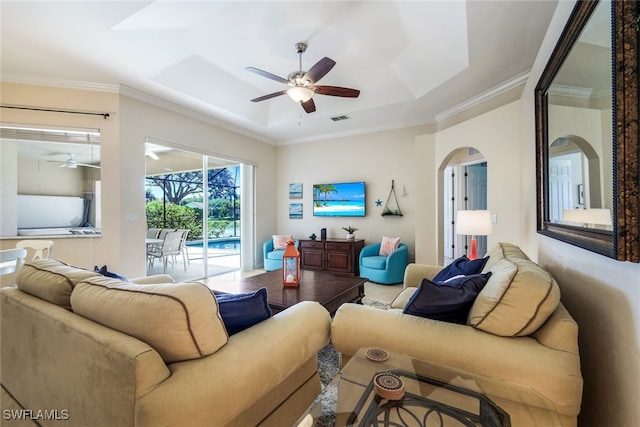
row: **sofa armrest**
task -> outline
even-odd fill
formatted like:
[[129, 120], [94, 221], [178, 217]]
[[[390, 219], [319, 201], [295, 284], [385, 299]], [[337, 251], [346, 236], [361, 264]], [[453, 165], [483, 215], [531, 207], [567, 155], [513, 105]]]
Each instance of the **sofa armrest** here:
[[363, 257], [376, 256], [380, 255], [379, 254], [380, 247], [381, 243], [374, 243], [376, 244], [367, 245], [363, 247], [360, 253], [359, 257], [359, 261], [361, 261]]
[[[334, 347], [343, 354], [343, 364], [361, 348], [378, 347], [432, 363], [468, 373], [480, 377], [486, 377], [516, 386], [502, 388], [503, 399], [514, 398], [510, 395], [515, 387], [519, 390], [533, 390], [551, 401], [559, 413], [574, 416], [579, 413], [582, 394], [582, 380], [579, 355], [561, 351], [542, 345], [533, 337], [502, 337], [478, 330], [470, 326], [450, 323], [404, 314], [399, 310], [382, 310], [355, 304], [343, 304], [337, 311], [333, 319], [331, 336]], [[535, 399], [528, 403], [535, 405]]]
[[405, 271], [404, 282], [404, 288], [411, 287], [419, 287], [421, 283], [424, 278], [431, 279], [437, 275], [444, 267], [424, 264], [411, 263], [407, 267]]
[[158, 275], [147, 276], [131, 279], [129, 279], [130, 282], [138, 284], [158, 284], [171, 283], [175, 283], [173, 277], [167, 274], [156, 274]]
[[405, 244], [400, 244], [398, 248], [389, 255], [386, 262], [387, 270], [403, 269], [407, 266], [408, 260], [408, 246]]
[[542, 326], [535, 332], [531, 336], [543, 345], [553, 348], [557, 350], [565, 351], [579, 355], [578, 340], [578, 325], [561, 302], [556, 309]]
[[263, 245], [263, 255], [264, 259], [266, 259], [269, 252], [273, 251], [274, 248], [272, 239], [268, 239], [270, 240], [265, 241]]
[[[139, 402], [136, 415], [137, 425], [183, 425], [186, 419], [193, 425], [210, 425], [213, 419], [217, 425], [226, 425], [246, 410], [248, 405], [259, 400], [283, 382], [302, 380], [288, 378], [297, 370], [317, 357], [317, 352], [329, 342], [331, 323], [329, 312], [317, 302], [305, 301], [280, 312], [268, 319], [230, 337], [226, 345], [205, 358], [171, 364], [172, 376], [157, 387]], [[317, 372], [317, 361], [312, 365]]]
[[390, 308], [395, 309], [403, 310], [405, 308], [413, 294], [419, 289], [415, 287], [405, 287], [396, 297], [391, 303]]

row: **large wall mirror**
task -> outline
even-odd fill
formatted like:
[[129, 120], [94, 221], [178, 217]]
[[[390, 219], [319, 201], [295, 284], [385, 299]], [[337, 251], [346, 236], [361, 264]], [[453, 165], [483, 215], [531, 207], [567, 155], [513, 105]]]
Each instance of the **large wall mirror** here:
[[538, 209], [538, 232], [618, 260], [640, 262], [639, 197], [638, 89], [638, 2], [606, 1], [578, 1], [535, 90], [536, 120]]

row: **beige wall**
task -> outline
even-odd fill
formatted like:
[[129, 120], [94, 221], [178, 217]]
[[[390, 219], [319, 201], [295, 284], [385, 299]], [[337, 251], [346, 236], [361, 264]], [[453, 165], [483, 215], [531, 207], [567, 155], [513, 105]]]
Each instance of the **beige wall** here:
[[[487, 209], [497, 216], [497, 222], [493, 226], [493, 233], [487, 237], [488, 248], [501, 241], [519, 242], [521, 231], [519, 207], [520, 163], [521, 155], [518, 140], [520, 136], [520, 115], [519, 101], [516, 101], [435, 134], [435, 147], [434, 169], [437, 175], [438, 200], [443, 201], [443, 170], [456, 155], [456, 150], [465, 147], [473, 147], [481, 152], [487, 164]], [[439, 245], [431, 251], [438, 255], [437, 259], [422, 257], [425, 262], [442, 264], [443, 219], [441, 210], [437, 216], [438, 230], [438, 239], [432, 239], [429, 234], [420, 237], [426, 241]]]
[[[443, 263], [442, 204], [433, 201], [443, 199], [442, 171], [462, 147], [473, 147], [479, 150], [488, 164], [488, 187], [501, 187], [501, 192], [488, 192], [488, 208], [499, 217], [489, 241], [489, 247], [494, 241], [520, 241], [519, 190], [520, 147], [517, 141], [520, 137], [520, 102], [515, 102], [439, 132], [425, 133], [424, 128], [416, 127], [296, 145], [285, 146], [278, 148], [278, 232], [306, 238], [312, 233], [319, 235], [319, 229], [326, 226], [329, 237], [344, 237], [341, 227], [351, 224], [360, 229], [355, 236], [364, 238], [367, 244], [379, 241], [382, 235], [398, 236], [410, 246], [410, 258], [425, 263]], [[366, 180], [367, 190], [367, 214], [365, 218], [318, 218], [312, 216], [312, 186], [317, 183], [355, 181]], [[288, 219], [288, 204], [300, 201], [288, 199], [288, 183], [303, 182], [303, 220]], [[387, 201], [392, 179], [394, 181], [403, 217], [381, 217], [382, 207], [376, 206], [375, 200]], [[401, 197], [403, 186], [408, 191], [407, 197]]]
[[[118, 224], [121, 229], [116, 233], [121, 236], [136, 236], [136, 240], [122, 239], [120, 251], [127, 249], [132, 245], [136, 247], [135, 252], [129, 252], [129, 259], [121, 259], [127, 266], [128, 271], [135, 270], [139, 276], [144, 274], [145, 259], [144, 236], [146, 230], [145, 215], [144, 167], [145, 161], [144, 144], [146, 136], [152, 138], [154, 142], [198, 153], [235, 160], [245, 163], [255, 165], [255, 196], [256, 211], [260, 214], [255, 216], [255, 235], [259, 242], [271, 235], [276, 223], [276, 215], [272, 197], [276, 174], [276, 147], [184, 115], [175, 113], [126, 96], [120, 96], [121, 115], [120, 120], [120, 147], [112, 152], [121, 168], [117, 198], [118, 202], [112, 209], [111, 215], [119, 215], [121, 219], [131, 214], [138, 215], [140, 221], [136, 223], [128, 223], [123, 220]], [[262, 261], [261, 245], [256, 245], [255, 258], [258, 263]], [[132, 204], [128, 206], [124, 204], [125, 196], [131, 196]], [[108, 213], [103, 207], [103, 216]], [[242, 268], [253, 268], [252, 264]]]
[[[540, 235], [536, 231], [536, 194], [534, 88], [571, 11], [574, 2], [561, 2], [521, 99], [444, 130], [432, 133], [409, 129], [329, 141], [329, 145], [309, 144], [279, 148], [278, 153], [278, 230], [306, 236], [325, 225], [334, 235], [346, 221], [311, 219], [309, 186], [317, 180], [340, 179], [354, 176], [370, 183], [368, 191], [369, 200], [386, 196], [385, 184], [394, 176], [397, 184], [411, 183], [409, 200], [399, 199], [403, 210], [411, 213], [411, 218], [400, 218], [402, 231], [413, 222], [415, 234], [413, 246], [417, 262], [437, 262], [441, 260], [442, 247], [441, 204], [433, 202], [442, 199], [442, 171], [457, 148], [471, 146], [481, 151], [488, 163], [488, 208], [499, 216], [488, 246], [500, 241], [517, 243], [528, 255], [550, 271], [559, 282], [565, 304], [580, 326], [580, 349], [585, 385], [580, 423], [583, 427], [613, 425], [630, 427], [640, 425], [640, 411], [636, 408], [640, 397], [640, 264], [616, 261]], [[288, 182], [303, 182], [305, 186], [305, 220], [287, 219], [288, 198], [286, 193]], [[392, 224], [378, 217], [375, 208], [355, 225], [361, 228], [357, 235], [372, 242]]]
[[[422, 217], [422, 213], [416, 211], [416, 200], [421, 191], [415, 179], [415, 165], [413, 151], [415, 135], [425, 131], [420, 128], [403, 129], [279, 147], [277, 183], [275, 190], [278, 219], [277, 233], [290, 234], [297, 238], [306, 238], [313, 233], [320, 236], [320, 228], [326, 228], [329, 238], [344, 238], [346, 233], [341, 227], [352, 225], [357, 228], [356, 237], [364, 239], [367, 244], [380, 242], [383, 235], [401, 237], [401, 241], [408, 244], [411, 259], [415, 249], [414, 231], [415, 223]], [[336, 218], [314, 217], [312, 210], [312, 188], [314, 184], [365, 181], [367, 202], [365, 218]], [[395, 181], [395, 189], [402, 216], [380, 216], [390, 192], [392, 181]], [[303, 200], [288, 199], [288, 183], [303, 183]], [[288, 219], [289, 203], [303, 203], [303, 219]], [[375, 200], [381, 200], [382, 206], [376, 206]], [[408, 193], [406, 197], [401, 196], [404, 188]]]
[[[115, 113], [122, 109], [122, 130], [112, 124], [117, 120], [81, 119], [42, 113], [3, 113], [3, 121], [48, 124], [103, 128], [103, 169], [112, 170], [113, 176], [104, 179], [105, 192], [114, 202], [102, 221], [110, 232], [100, 239], [87, 239], [73, 250], [60, 243], [61, 250], [79, 265], [90, 266], [97, 260], [114, 261], [114, 267], [127, 266], [126, 274], [140, 273], [144, 262], [138, 259], [144, 254], [142, 224], [124, 224], [124, 214], [130, 211], [143, 215], [143, 172], [137, 165], [144, 164], [143, 136], [151, 136], [187, 145], [194, 144], [215, 154], [228, 153], [257, 161], [256, 198], [258, 207], [256, 240], [259, 244], [275, 232], [305, 237], [326, 226], [330, 236], [340, 237], [343, 225], [352, 224], [360, 229], [356, 235], [373, 243], [383, 234], [399, 235], [409, 243], [419, 262], [438, 262], [441, 250], [440, 222], [441, 170], [456, 147], [472, 146], [480, 150], [488, 161], [489, 208], [499, 216], [488, 245], [504, 240], [516, 243], [556, 277], [562, 289], [563, 301], [580, 326], [580, 346], [585, 386], [580, 426], [640, 426], [637, 404], [640, 399], [640, 264], [618, 262], [537, 234], [536, 229], [536, 188], [533, 90], [573, 6], [573, 2], [561, 2], [524, 92], [522, 99], [440, 132], [430, 133], [419, 127], [312, 143], [275, 148], [199, 122], [128, 99], [119, 103], [113, 94], [71, 92], [45, 88], [22, 88], [18, 91], [14, 85], [3, 85], [2, 103], [104, 110]], [[311, 185], [330, 180], [340, 181], [363, 180], [367, 182], [368, 215], [360, 220], [313, 218], [311, 211]], [[386, 200], [392, 178], [400, 190], [404, 185], [410, 195], [399, 199], [404, 218], [382, 218], [374, 204], [375, 199]], [[288, 183], [304, 183], [304, 220], [289, 220], [288, 212], [288, 193]], [[132, 191], [134, 207], [122, 207], [122, 196]]]
[[640, 399], [640, 264], [616, 261], [540, 235], [535, 232], [535, 207], [534, 118], [533, 90], [552, 51], [573, 6], [573, 2], [560, 2], [531, 74], [522, 102], [522, 137], [520, 141], [523, 157], [527, 160], [522, 163], [522, 183], [520, 188], [522, 211], [528, 217], [523, 223], [525, 235], [525, 245], [529, 254], [554, 275], [561, 287], [563, 301], [580, 326], [579, 342], [583, 374], [585, 383], [582, 408], [578, 424], [583, 427], [615, 426], [631, 427], [640, 425], [640, 413], [637, 403]]
[[[118, 95], [114, 93], [77, 90], [5, 83], [1, 84], [1, 100], [3, 104], [69, 110], [77, 110], [104, 113], [108, 113], [112, 116], [106, 120], [101, 116], [95, 116], [6, 109], [2, 109], [2, 122], [9, 123], [43, 125], [57, 127], [95, 128], [100, 129], [102, 146], [107, 148], [106, 153], [118, 145]], [[129, 254], [118, 251], [120, 235], [110, 233], [98, 238], [55, 239], [55, 253], [57, 257], [80, 267], [91, 268], [103, 260], [103, 264], [109, 262], [116, 268], [120, 266], [120, 256], [124, 258]], [[103, 217], [102, 225], [105, 230], [114, 230], [119, 219], [118, 216]], [[113, 200], [113, 185], [104, 185], [103, 197], [107, 200]], [[0, 245], [3, 249], [15, 246], [16, 239], [2, 239]], [[109, 175], [103, 167], [102, 174]]]
[[[271, 192], [275, 185], [276, 157], [275, 146], [258, 141], [211, 124], [128, 97], [112, 93], [2, 83], [2, 104], [88, 111], [107, 112], [111, 115], [106, 120], [99, 116], [90, 116], [2, 109], [2, 121], [9, 123], [34, 124], [64, 127], [98, 128], [101, 132], [102, 236], [95, 238], [55, 238], [54, 257], [84, 268], [107, 264], [111, 269], [130, 277], [145, 275], [145, 173], [144, 141], [147, 136], [161, 140], [180, 148], [246, 162], [256, 166], [256, 207], [261, 214], [255, 218], [255, 234], [261, 238], [271, 234], [277, 225]], [[3, 249], [13, 247], [18, 239], [1, 239], [0, 245]], [[256, 248], [256, 257], [261, 260], [261, 249]], [[129, 222], [131, 215], [137, 216], [137, 221]]]

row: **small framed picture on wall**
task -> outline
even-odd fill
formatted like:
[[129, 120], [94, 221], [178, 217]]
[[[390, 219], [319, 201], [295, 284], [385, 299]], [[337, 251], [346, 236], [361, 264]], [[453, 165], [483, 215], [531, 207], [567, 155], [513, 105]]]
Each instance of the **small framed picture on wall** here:
[[289, 204], [289, 218], [292, 219], [302, 219], [303, 217], [303, 204], [301, 203], [293, 203]]
[[303, 195], [303, 184], [301, 183], [293, 183], [289, 184], [289, 198], [292, 199], [302, 199]]
[[580, 205], [584, 205], [584, 185], [582, 184], [578, 184], [578, 204]]

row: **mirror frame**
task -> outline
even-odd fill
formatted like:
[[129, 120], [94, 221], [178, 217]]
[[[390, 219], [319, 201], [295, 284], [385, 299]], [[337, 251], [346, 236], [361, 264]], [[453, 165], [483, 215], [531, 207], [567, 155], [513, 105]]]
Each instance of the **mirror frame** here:
[[630, 1], [612, 1], [611, 21], [613, 28], [612, 53], [613, 141], [613, 231], [574, 226], [549, 222], [548, 157], [549, 150], [548, 131], [548, 103], [547, 92], [554, 78], [599, 2], [578, 0], [535, 89], [536, 163], [537, 211], [537, 228], [539, 233], [588, 250], [622, 261], [640, 262], [640, 154], [638, 112], [639, 102], [638, 43], [640, 2]]

